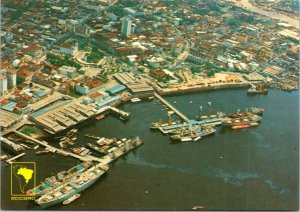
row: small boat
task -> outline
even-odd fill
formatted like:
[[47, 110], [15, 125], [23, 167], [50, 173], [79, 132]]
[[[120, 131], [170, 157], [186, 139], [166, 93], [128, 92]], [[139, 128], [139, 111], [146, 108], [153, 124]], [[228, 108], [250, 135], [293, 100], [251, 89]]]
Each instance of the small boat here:
[[194, 101], [190, 101], [189, 104], [192, 104], [193, 102]]
[[168, 111], [169, 116], [170, 115], [174, 114], [174, 111]]
[[76, 194], [72, 196], [68, 199], [63, 202], [63, 205], [66, 205], [72, 202], [77, 199], [81, 196], [80, 194]]
[[73, 151], [73, 153], [78, 155], [81, 151], [79, 148], [75, 148], [71, 151]]
[[77, 137], [73, 137], [72, 139], [71, 137], [71, 141], [76, 141], [77, 139]]
[[137, 98], [132, 98], [131, 101], [132, 103], [141, 102], [141, 99]]
[[172, 103], [176, 104], [178, 102], [175, 101]]
[[202, 209], [205, 207], [201, 206], [197, 205], [198, 206], [195, 206], [191, 209], [195, 210]]
[[0, 161], [3, 160], [8, 159], [9, 156], [7, 155], [1, 155], [0, 157]]
[[183, 137], [179, 140], [181, 140], [181, 142], [187, 142], [192, 141], [192, 138], [188, 137]]
[[69, 131], [72, 133], [78, 133], [78, 130], [77, 129], [73, 129]]
[[102, 114], [100, 115], [95, 118], [96, 120], [100, 120], [105, 118], [105, 116], [106, 115]]
[[49, 150], [40, 150], [42, 151], [38, 151], [34, 154], [39, 155], [46, 154], [50, 152]]
[[197, 137], [192, 140], [197, 141], [199, 140], [203, 137], [200, 136]]

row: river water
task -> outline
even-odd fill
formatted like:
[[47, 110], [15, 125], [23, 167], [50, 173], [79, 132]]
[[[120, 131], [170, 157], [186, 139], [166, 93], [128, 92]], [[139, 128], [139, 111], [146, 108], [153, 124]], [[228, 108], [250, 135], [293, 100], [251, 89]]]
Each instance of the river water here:
[[[219, 128], [214, 135], [206, 137], [194, 143], [170, 144], [169, 137], [149, 130], [150, 123], [158, 121], [161, 116], [166, 120], [166, 111], [156, 101], [122, 105], [121, 109], [133, 113], [130, 121], [124, 123], [113, 117], [109, 116], [99, 122], [90, 122], [80, 127], [78, 146], [93, 140], [84, 137], [84, 133], [108, 137], [121, 137], [140, 136], [144, 141], [144, 145], [125, 157], [113, 163], [106, 175], [85, 191], [79, 199], [67, 206], [58, 205], [49, 209], [80, 210], [90, 210], [189, 210], [196, 205], [202, 206], [207, 210], [296, 210], [298, 207], [299, 135], [298, 91], [289, 93], [271, 89], [267, 95], [257, 96], [247, 96], [244, 89], [212, 91], [207, 92], [165, 97], [181, 111], [189, 117], [194, 118], [199, 111], [199, 106], [203, 105], [204, 113], [207, 109], [207, 102], [211, 102], [214, 111], [223, 111], [228, 113], [251, 106], [260, 106], [266, 108], [260, 127], [231, 131]], [[37, 161], [37, 182], [57, 172], [76, 164], [75, 160], [52, 154], [36, 156], [29, 151], [22, 161]], [[35, 203], [25, 201], [15, 202], [10, 201], [9, 183], [10, 169], [2, 165], [2, 207], [12, 209], [40, 209]]]
[[248, 11], [256, 13], [267, 16], [274, 19], [279, 19], [282, 21], [286, 22], [291, 25], [299, 29], [299, 19], [298, 19], [291, 17], [288, 16], [284, 14], [273, 11], [267, 11], [254, 6], [248, 1], [250, 0], [230, 0], [230, 1], [235, 3], [237, 6], [242, 7], [248, 10]]

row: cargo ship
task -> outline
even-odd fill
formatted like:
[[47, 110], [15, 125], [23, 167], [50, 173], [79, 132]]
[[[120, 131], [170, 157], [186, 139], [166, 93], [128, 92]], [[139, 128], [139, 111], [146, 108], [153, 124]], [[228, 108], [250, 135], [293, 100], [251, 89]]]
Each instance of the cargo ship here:
[[205, 136], [215, 133], [216, 131], [214, 127], [208, 126], [210, 127], [203, 127], [187, 129], [182, 130], [181, 132], [171, 136], [171, 139], [174, 141], [179, 141], [183, 142], [192, 141], [196, 141], [200, 139]]
[[224, 118], [222, 121], [222, 126], [229, 127], [237, 125], [240, 125], [254, 123], [259, 122], [261, 120], [261, 116], [260, 116], [253, 114], [253, 115], [246, 118]]
[[41, 208], [47, 208], [54, 205], [61, 203], [68, 199], [84, 190], [93, 184], [106, 172], [108, 168], [104, 168], [99, 164], [93, 166], [87, 170], [81, 173], [79, 173], [74, 176], [61, 185], [53, 189], [39, 198], [35, 200], [36, 203], [40, 205]]
[[235, 129], [233, 130], [238, 129], [242, 129], [246, 128], [259, 126], [259, 123], [255, 122], [254, 123], [244, 124], [237, 125], [231, 126], [231, 129]]
[[108, 153], [106, 152], [108, 151], [106, 151], [102, 149], [101, 149], [99, 145], [98, 146], [94, 144], [90, 143], [87, 143], [86, 147], [89, 149], [95, 154], [99, 156], [103, 156]]
[[59, 172], [56, 176], [52, 176], [48, 178], [46, 178], [44, 182], [32, 189], [29, 189], [26, 193], [27, 195], [34, 196], [37, 198], [45, 194], [54, 188], [59, 186], [63, 184], [63, 180], [65, 181], [76, 174], [80, 173], [91, 167], [92, 163], [90, 162], [84, 162], [71, 168], [65, 171]]

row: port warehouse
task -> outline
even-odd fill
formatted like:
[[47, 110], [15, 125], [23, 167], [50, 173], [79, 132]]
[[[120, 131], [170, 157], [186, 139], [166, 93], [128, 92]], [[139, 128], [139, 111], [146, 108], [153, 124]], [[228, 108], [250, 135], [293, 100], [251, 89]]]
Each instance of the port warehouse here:
[[0, 126], [2, 131], [7, 129], [11, 127], [16, 124], [22, 120], [22, 117], [20, 115], [1, 109], [0, 110]]
[[133, 96], [138, 97], [142, 97], [153, 96], [154, 94], [154, 89], [146, 82], [141, 80], [141, 79], [134, 77], [134, 75], [130, 73], [116, 73], [118, 74], [114, 74], [114, 78], [121, 84], [127, 87]]
[[84, 105], [77, 102], [73, 102], [73, 100], [68, 100], [60, 103], [54, 106], [49, 107], [45, 109], [42, 109], [30, 115], [29, 117], [32, 121], [41, 126], [50, 133], [53, 134], [60, 132], [66, 129], [84, 121], [96, 115], [98, 111], [106, 106], [113, 105], [119, 103], [121, 98], [118, 96], [113, 96], [115, 97], [110, 97], [100, 102], [95, 104], [96, 108], [88, 105]]
[[105, 91], [108, 93], [113, 96], [114, 95], [115, 95], [126, 90], [127, 89], [126, 86], [122, 85], [119, 85], [115, 86]]
[[83, 121], [95, 114], [92, 107], [88, 106], [82, 105], [81, 104], [72, 102], [72, 100], [68, 100], [52, 107], [47, 108], [34, 113], [29, 116], [32, 121], [44, 127], [48, 132], [52, 133], [56, 133], [66, 129], [78, 123]]

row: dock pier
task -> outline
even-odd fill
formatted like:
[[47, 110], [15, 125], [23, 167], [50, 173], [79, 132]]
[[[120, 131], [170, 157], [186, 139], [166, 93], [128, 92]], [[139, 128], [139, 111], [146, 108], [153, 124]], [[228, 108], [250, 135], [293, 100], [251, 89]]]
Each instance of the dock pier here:
[[172, 105], [168, 102], [162, 97], [159, 94], [155, 93], [154, 96], [167, 107], [171, 110], [182, 119], [185, 121], [189, 121], [189, 118], [182, 113]]
[[46, 142], [45, 141], [41, 141], [26, 135], [20, 132], [15, 130], [14, 133], [18, 134], [19, 135], [40, 145], [45, 147], [46, 148], [51, 152], [60, 154], [66, 156], [70, 156], [74, 158], [78, 159], [82, 161], [95, 161], [100, 162], [102, 161], [98, 158], [92, 156], [84, 157], [77, 155], [71, 152], [66, 151], [61, 149], [59, 149], [50, 145]]
[[18, 155], [7, 160], [5, 161], [9, 164], [10, 164], [15, 160], [25, 155], [26, 155], [26, 153], [22, 153]]

